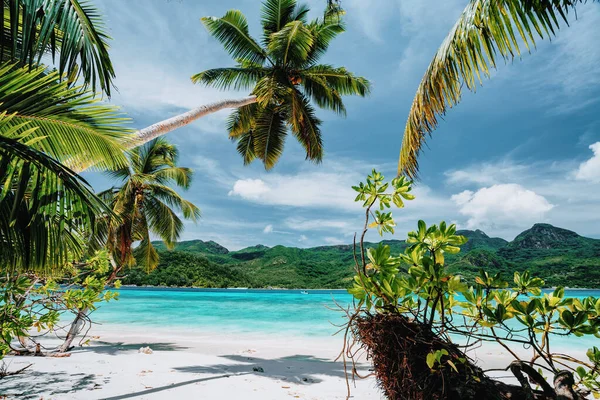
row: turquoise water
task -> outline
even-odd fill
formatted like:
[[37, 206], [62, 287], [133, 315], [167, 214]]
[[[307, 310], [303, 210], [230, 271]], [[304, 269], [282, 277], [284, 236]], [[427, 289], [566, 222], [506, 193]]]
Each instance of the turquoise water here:
[[[332, 336], [338, 329], [331, 323], [340, 324], [344, 322], [343, 313], [334, 310], [336, 306], [334, 300], [342, 306], [348, 306], [353, 298], [344, 291], [309, 291], [304, 295], [298, 290], [235, 290], [124, 288], [120, 292], [119, 300], [102, 305], [93, 315], [93, 320], [109, 328], [125, 324], [133, 328], [166, 329], [195, 332], [222, 332], [230, 334], [240, 333], [293, 335], [319, 337]], [[576, 346], [578, 348], [588, 348], [594, 345], [600, 346], [600, 338], [554, 338], [556, 345]], [[600, 297], [600, 290], [568, 290], [565, 295], [580, 298], [591, 296]]]
[[292, 334], [307, 336], [330, 336], [338, 330], [332, 323], [340, 324], [344, 322], [343, 314], [329, 309], [336, 307], [333, 299], [343, 305], [348, 305], [353, 298], [344, 291], [308, 291], [309, 294], [303, 294], [298, 290], [212, 290], [190, 289], [125, 288], [120, 290], [119, 300], [103, 304], [92, 316], [93, 320], [108, 327], [123, 324], [125, 320], [134, 327], [185, 329], [195, 331], [221, 331], [229, 333]]

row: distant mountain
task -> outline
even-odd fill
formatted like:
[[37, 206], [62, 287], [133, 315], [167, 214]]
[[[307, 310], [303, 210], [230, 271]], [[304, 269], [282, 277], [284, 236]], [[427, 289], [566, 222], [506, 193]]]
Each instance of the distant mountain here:
[[[302, 288], [334, 288], [347, 287], [352, 280], [354, 260], [352, 245], [321, 246], [312, 248], [300, 248], [281, 246], [268, 247], [261, 244], [236, 251], [231, 251], [213, 241], [192, 240], [178, 243], [173, 252], [166, 252], [163, 243], [155, 243], [161, 254], [161, 263], [157, 270], [148, 275], [136, 272], [124, 280], [125, 284], [139, 284], [218, 287], [232, 286]], [[549, 286], [588, 287], [600, 287], [600, 240], [583, 237], [574, 232], [547, 224], [537, 224], [523, 232], [510, 242], [500, 238], [492, 238], [480, 230], [461, 230], [457, 232], [469, 239], [459, 254], [446, 256], [447, 267], [471, 280], [482, 267], [491, 272], [500, 272], [510, 282], [515, 271], [529, 270], [535, 275], [544, 279]], [[400, 254], [408, 245], [402, 240], [384, 240], [383, 244], [389, 245], [393, 254]], [[378, 243], [368, 243], [366, 247], [373, 247]]]
[[509, 247], [523, 249], [557, 249], [562, 248], [569, 249], [575, 247], [582, 241], [594, 241], [594, 239], [585, 238], [572, 231], [556, 227], [549, 224], [538, 223], [531, 228], [521, 233], [510, 243]]
[[481, 230], [458, 230], [457, 234], [465, 236], [470, 240], [462, 247], [462, 252], [467, 252], [476, 249], [485, 249], [495, 251], [506, 246], [509, 242], [501, 238], [491, 238]]
[[[213, 254], [219, 254], [224, 255], [229, 253], [228, 249], [213, 241], [192, 240], [190, 241], [181, 241], [176, 244], [176, 250], [180, 251], [184, 251], [196, 253]], [[153, 245], [159, 250], [166, 250], [166, 247], [162, 241], [153, 241]]]

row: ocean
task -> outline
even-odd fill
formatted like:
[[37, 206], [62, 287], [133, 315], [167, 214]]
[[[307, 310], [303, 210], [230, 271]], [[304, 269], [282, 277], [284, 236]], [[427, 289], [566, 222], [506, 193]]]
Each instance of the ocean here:
[[[352, 303], [352, 297], [343, 290], [307, 290], [307, 295], [298, 290], [197, 289], [153, 288], [120, 288], [119, 300], [103, 303], [92, 315], [93, 321], [111, 330], [123, 325], [140, 330], [174, 330], [187, 333], [206, 332], [234, 334], [302, 336], [317, 337], [329, 337], [339, 330], [337, 326], [345, 322], [344, 313], [340, 311], [338, 306], [346, 307]], [[555, 337], [552, 342], [558, 346], [573, 346], [582, 349], [600, 345], [600, 339], [593, 337], [580, 338], [574, 337]], [[600, 297], [600, 290], [567, 290], [565, 295], [573, 297]]]

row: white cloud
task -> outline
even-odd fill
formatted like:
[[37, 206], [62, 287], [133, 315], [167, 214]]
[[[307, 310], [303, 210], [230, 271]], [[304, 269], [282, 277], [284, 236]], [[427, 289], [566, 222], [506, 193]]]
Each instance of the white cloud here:
[[349, 220], [322, 219], [314, 218], [309, 219], [290, 217], [292, 218], [287, 218], [284, 222], [289, 229], [301, 231], [324, 230], [334, 229], [345, 230], [351, 229], [351, 224]]
[[300, 236], [298, 240], [300, 242], [304, 242], [308, 240], [308, 237], [304, 235], [300, 235]]
[[254, 201], [259, 201], [268, 196], [264, 196], [272, 190], [263, 180], [259, 179], [243, 179], [241, 180], [237, 180], [234, 184], [233, 189], [229, 192], [229, 196], [238, 196], [244, 199]]
[[467, 190], [452, 196], [451, 198], [459, 208], [460, 213], [468, 217], [467, 228], [503, 227], [512, 226], [526, 227], [532, 223], [538, 222], [544, 219], [546, 213], [554, 207], [546, 198], [517, 184], [500, 184], [482, 188], [475, 192]]
[[482, 185], [491, 185], [513, 181], [516, 179], [521, 179], [530, 174], [531, 169], [530, 165], [519, 164], [510, 160], [502, 160], [495, 163], [487, 163], [472, 165], [462, 169], [447, 171], [444, 173], [447, 178], [447, 183], [455, 185], [467, 185], [471, 184]]
[[263, 233], [268, 234], [273, 232], [274, 231], [273, 229], [273, 225], [270, 224], [268, 225], [263, 229]]
[[575, 173], [575, 178], [578, 180], [587, 181], [595, 183], [600, 183], [600, 142], [596, 142], [588, 147], [593, 151], [594, 155], [589, 159], [579, 165], [579, 167]]
[[326, 244], [332, 245], [347, 244], [346, 241], [343, 240], [339, 238], [333, 237], [325, 237], [324, 240]]
[[235, 182], [232, 189], [229, 193], [230, 196], [237, 196], [245, 200], [269, 205], [301, 207], [341, 208], [347, 210], [357, 210], [361, 207], [353, 202], [355, 195], [350, 186], [356, 182], [348, 182], [348, 176], [329, 172], [308, 172], [295, 174], [267, 174], [261, 179], [240, 179]]

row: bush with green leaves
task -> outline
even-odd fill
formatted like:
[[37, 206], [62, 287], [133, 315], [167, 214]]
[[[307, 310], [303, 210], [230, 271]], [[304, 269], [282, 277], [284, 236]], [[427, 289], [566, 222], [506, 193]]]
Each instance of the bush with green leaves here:
[[[86, 317], [89, 322], [88, 313], [96, 309], [99, 303], [118, 299], [118, 292], [105, 291], [106, 276], [110, 271], [107, 250], [97, 252], [84, 263], [69, 265], [61, 278], [44, 278], [32, 273], [24, 274], [7, 274], [0, 277], [0, 332], [0, 359], [12, 351], [17, 353], [40, 352], [42, 347], [38, 346], [37, 337], [53, 333], [59, 335], [63, 329], [60, 322], [62, 316], [66, 314], [77, 314], [86, 309]], [[13, 343], [17, 338], [22, 346], [17, 346]], [[119, 286], [121, 282], [116, 282], [115, 286]]]
[[[353, 188], [359, 193], [355, 200], [362, 202], [365, 209], [365, 225], [358, 244], [355, 248], [356, 272], [353, 285], [349, 290], [356, 300], [353, 312], [347, 311], [350, 319], [346, 332], [360, 342], [374, 360], [377, 377], [389, 398], [411, 398], [393, 394], [393, 382], [389, 382], [390, 376], [376, 369], [387, 368], [385, 357], [377, 358], [375, 346], [365, 336], [365, 320], [383, 321], [387, 318], [403, 321], [411, 329], [432, 334], [438, 344], [429, 348], [420, 360], [410, 360], [427, 368], [427, 375], [440, 376], [449, 388], [427, 388], [442, 392], [452, 393], [452, 386], [464, 381], [456, 377], [460, 374], [471, 374], [472, 380], [482, 379], [482, 375], [468, 355], [468, 349], [484, 342], [497, 343], [510, 353], [514, 360], [507, 368], [515, 374], [522, 386], [511, 389], [504, 386], [499, 391], [518, 393], [525, 398], [552, 398], [561, 394], [574, 399], [592, 393], [596, 398], [600, 397], [600, 350], [596, 347], [589, 349], [585, 360], [552, 349], [557, 338], [569, 336], [600, 336], [600, 299], [590, 297], [582, 299], [566, 297], [563, 287], [548, 293], [542, 292], [543, 280], [531, 276], [527, 271], [515, 273], [510, 283], [500, 274], [489, 274], [482, 269], [473, 284], [469, 284], [458, 274], [448, 273], [445, 263], [445, 255], [458, 253], [468, 239], [456, 234], [455, 224], [428, 225], [423, 221], [418, 221], [418, 230], [408, 233], [408, 246], [403, 254], [391, 254], [389, 246], [380, 244], [374, 248], [365, 248], [364, 239], [369, 229], [376, 228], [380, 235], [386, 232], [393, 233], [396, 225], [390, 210], [392, 204], [402, 209], [405, 200], [412, 200], [411, 183], [404, 178], [396, 178], [389, 183], [385, 183], [383, 175], [374, 170], [365, 182]], [[400, 338], [399, 346], [417, 346], [418, 338]], [[554, 377], [554, 388], [542, 377], [545, 371]], [[341, 355], [353, 357], [352, 345], [347, 345]], [[543, 391], [532, 389], [523, 373]], [[412, 345], [406, 340], [416, 340]]]

